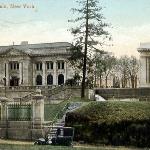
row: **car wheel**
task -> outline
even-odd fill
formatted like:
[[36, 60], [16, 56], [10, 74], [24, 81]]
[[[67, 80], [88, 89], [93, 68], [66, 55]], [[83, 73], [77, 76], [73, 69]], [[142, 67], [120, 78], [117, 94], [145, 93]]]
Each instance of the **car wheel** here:
[[35, 143], [34, 141], [34, 145], [38, 145], [38, 144], [37, 140]]

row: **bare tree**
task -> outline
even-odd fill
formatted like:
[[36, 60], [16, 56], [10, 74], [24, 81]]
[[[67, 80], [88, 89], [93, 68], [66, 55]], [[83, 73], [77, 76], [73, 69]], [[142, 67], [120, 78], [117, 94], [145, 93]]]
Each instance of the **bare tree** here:
[[130, 77], [131, 85], [132, 88], [137, 88], [137, 76], [139, 69], [139, 61], [136, 57], [132, 56], [131, 55], [129, 62], [128, 68], [128, 72]]
[[132, 56], [131, 57], [127, 56], [123, 56], [119, 59], [118, 64], [118, 68], [117, 66], [118, 70], [116, 71], [120, 72], [120, 73], [122, 88], [126, 88], [128, 85], [129, 84], [131, 83], [131, 87], [134, 88], [138, 87], [137, 86], [137, 76], [139, 68], [139, 62], [136, 57]]
[[100, 53], [95, 55], [95, 63], [96, 73], [99, 78], [100, 84], [100, 88], [102, 85], [102, 78], [106, 78], [104, 79], [105, 81], [105, 87], [108, 87], [108, 78], [112, 73], [116, 64], [116, 59], [112, 54], [107, 52], [107, 54], [105, 51], [105, 54], [103, 53], [104, 54]]

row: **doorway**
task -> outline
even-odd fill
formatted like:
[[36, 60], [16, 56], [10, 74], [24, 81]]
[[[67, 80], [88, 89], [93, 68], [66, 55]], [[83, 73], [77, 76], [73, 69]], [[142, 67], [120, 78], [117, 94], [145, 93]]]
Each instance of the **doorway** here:
[[19, 78], [15, 76], [12, 76], [10, 80], [10, 86], [19, 86]]
[[64, 83], [64, 75], [63, 74], [59, 74], [58, 79], [58, 85], [63, 85]]
[[42, 76], [41, 75], [37, 75], [36, 80], [36, 85], [42, 85]]
[[53, 77], [50, 73], [47, 77], [47, 85], [53, 85]]

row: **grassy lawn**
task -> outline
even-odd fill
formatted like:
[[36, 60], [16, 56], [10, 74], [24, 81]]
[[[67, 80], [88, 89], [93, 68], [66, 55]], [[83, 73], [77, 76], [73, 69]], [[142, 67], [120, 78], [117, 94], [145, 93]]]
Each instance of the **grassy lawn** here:
[[57, 104], [45, 104], [44, 113], [45, 121], [52, 121], [60, 110], [62, 110], [67, 103], [69, 101], [66, 100], [64, 101], [63, 101]]
[[45, 120], [46, 121], [52, 121], [55, 117], [58, 112], [63, 109], [65, 105], [69, 102], [83, 102], [87, 103], [91, 101], [87, 99], [84, 100], [80, 98], [76, 97], [71, 99], [68, 101], [69, 100], [65, 100], [57, 104], [45, 104], [44, 114]]
[[28, 144], [23, 145], [5, 144], [0, 144], [0, 150], [141, 150], [139, 149], [132, 148], [116, 147], [103, 147], [99, 146], [101, 147], [90, 146], [86, 145], [88, 146], [84, 145], [86, 146], [76, 146], [72, 148], [72, 147], [56, 146], [46, 145], [42, 146], [26, 145]]

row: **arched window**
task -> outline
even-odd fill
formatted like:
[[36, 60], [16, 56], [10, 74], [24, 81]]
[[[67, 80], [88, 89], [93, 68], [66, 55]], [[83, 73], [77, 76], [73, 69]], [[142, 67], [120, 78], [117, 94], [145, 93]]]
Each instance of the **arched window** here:
[[36, 85], [42, 85], [42, 76], [41, 75], [37, 75], [36, 80]]
[[50, 73], [47, 77], [47, 85], [53, 85], [53, 77]]
[[60, 85], [64, 84], [64, 75], [63, 74], [59, 74], [58, 79], [58, 85]]

